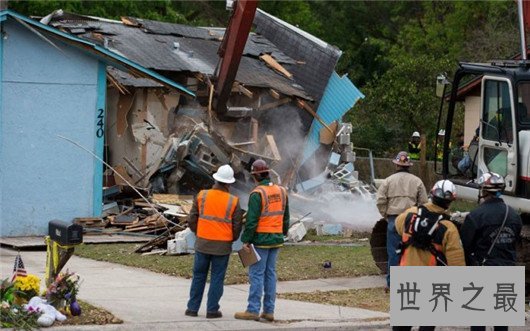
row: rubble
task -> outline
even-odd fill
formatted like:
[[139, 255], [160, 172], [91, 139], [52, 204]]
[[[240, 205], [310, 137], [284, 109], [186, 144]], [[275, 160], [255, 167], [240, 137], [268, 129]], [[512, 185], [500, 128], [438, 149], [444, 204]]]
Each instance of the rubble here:
[[[213, 184], [212, 174], [223, 164], [230, 164], [234, 170], [242, 206], [254, 183], [249, 173], [250, 165], [258, 158], [266, 160], [271, 167], [276, 182], [290, 189], [289, 198], [292, 203], [292, 215], [307, 213], [300, 201], [315, 205], [326, 204], [326, 197], [321, 196], [322, 192], [348, 193], [367, 199], [373, 198], [373, 185], [360, 182], [354, 166], [355, 156], [350, 141], [352, 126], [337, 121], [362, 95], [345, 76], [339, 77], [333, 69], [341, 53], [338, 49], [260, 11], [255, 22], [258, 32], [249, 35], [226, 108], [223, 112], [214, 109], [215, 71], [218, 60], [217, 51], [225, 29], [191, 27], [123, 16], [119, 22], [67, 13], [61, 11], [47, 17], [46, 24], [113, 49], [131, 60], [168, 75], [195, 93], [197, 98], [193, 99], [161, 84], [112, 68], [108, 69], [107, 112], [105, 143], [108, 147], [107, 160], [119, 176], [108, 169], [104, 181], [108, 192], [104, 197], [104, 216], [100, 220], [76, 219], [86, 232], [144, 234], [157, 236], [136, 251], [140, 253], [165, 249], [170, 254], [188, 253], [192, 246], [186, 222], [194, 195]], [[316, 143], [329, 153], [323, 158], [318, 158], [314, 168], [324, 170], [316, 176], [301, 170], [308, 154], [315, 154], [316, 146], [307, 147], [315, 132], [318, 137]], [[291, 225], [289, 240], [300, 241], [315, 221], [302, 221]], [[277, 45], [266, 38], [275, 39], [283, 34], [296, 44], [308, 46], [291, 49], [278, 38]], [[129, 184], [150, 196], [148, 203], [126, 188]], [[339, 105], [330, 105], [327, 101], [336, 99], [332, 95], [340, 92]], [[326, 61], [326, 66], [307, 66], [322, 61]], [[329, 157], [328, 165], [321, 163]], [[267, 33], [274, 28], [275, 34]]]
[[[106, 199], [113, 199], [115, 200], [106, 204], [114, 208], [109, 209], [106, 215], [100, 218], [75, 218], [73, 222], [82, 226], [86, 235], [103, 234], [109, 235], [114, 234], [128, 234], [159, 235], [173, 228], [172, 233], [182, 230], [186, 228], [185, 224], [191, 207], [191, 196], [165, 195], [153, 195], [149, 203], [126, 191], [123, 187], [117, 185], [107, 189], [113, 192], [111, 197], [107, 196]], [[167, 204], [159, 203], [159, 201], [169, 202]]]

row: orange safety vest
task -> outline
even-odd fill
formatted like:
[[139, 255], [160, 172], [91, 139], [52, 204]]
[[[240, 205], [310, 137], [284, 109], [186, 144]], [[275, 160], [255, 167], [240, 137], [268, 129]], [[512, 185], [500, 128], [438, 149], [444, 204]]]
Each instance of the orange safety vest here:
[[256, 231], [258, 233], [283, 233], [283, 221], [287, 198], [287, 194], [285, 188], [274, 184], [272, 184], [267, 186], [261, 185], [255, 188], [251, 193], [259, 193], [261, 197], [261, 213]]
[[233, 241], [232, 218], [239, 201], [237, 197], [221, 190], [213, 189], [208, 190], [201, 190], [197, 196], [198, 210], [199, 212], [197, 230], [197, 237], [209, 240], [224, 241]]

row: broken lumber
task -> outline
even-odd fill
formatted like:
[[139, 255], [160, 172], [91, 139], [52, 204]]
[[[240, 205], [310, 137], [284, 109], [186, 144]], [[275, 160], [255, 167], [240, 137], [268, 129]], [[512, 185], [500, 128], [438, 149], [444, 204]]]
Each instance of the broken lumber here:
[[236, 82], [233, 86], [232, 92], [238, 92], [243, 94], [249, 98], [253, 98], [254, 95], [252, 91], [251, 91], [241, 84]]
[[[115, 167], [114, 165], [115, 172], [119, 174], [121, 176], [114, 175], [114, 179], [117, 185], [125, 186], [129, 186], [128, 182], [132, 184], [133, 180], [129, 175], [126, 170], [124, 166], [120, 165], [116, 165]], [[122, 177], [126, 179], [124, 181]]]
[[311, 106], [310, 106], [304, 101], [300, 99], [297, 99], [297, 105], [308, 112], [318, 121], [331, 133], [333, 134], [334, 132], [321, 118], [312, 108]]
[[185, 229], [185, 226], [184, 226], [177, 224], [156, 237], [145, 244], [141, 246], [137, 249], [134, 251], [137, 253], [143, 253], [151, 250], [152, 248], [161, 246], [166, 244], [168, 239], [170, 239], [171, 235], [175, 233]]
[[275, 99], [279, 100], [280, 98], [280, 94], [275, 90], [271, 88], [270, 90], [269, 88], [269, 92], [271, 96]]
[[262, 61], [263, 61], [270, 67], [281, 74], [290, 79], [292, 79], [293, 75], [279, 63], [270, 55], [268, 54], [264, 54], [259, 57]]
[[271, 149], [271, 151], [274, 157], [277, 161], [280, 161], [281, 159], [281, 155], [278, 149], [273, 135], [266, 135], [266, 139], [268, 142]]

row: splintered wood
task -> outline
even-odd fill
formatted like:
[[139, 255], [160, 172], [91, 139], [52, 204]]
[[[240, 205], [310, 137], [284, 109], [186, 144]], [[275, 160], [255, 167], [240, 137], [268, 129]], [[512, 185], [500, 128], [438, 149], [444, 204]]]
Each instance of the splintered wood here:
[[155, 235], [156, 237], [143, 248], [142, 252], [146, 252], [165, 244], [170, 237], [175, 233], [185, 229], [188, 216], [192, 206], [192, 196], [169, 194], [154, 194], [149, 203], [141, 199], [135, 199], [130, 196], [124, 198], [118, 194], [112, 198], [118, 203], [119, 211], [102, 218], [91, 217], [79, 218], [74, 219], [74, 223], [82, 225], [86, 234], [112, 235], [113, 234], [127, 234], [131, 235], [140, 234]]

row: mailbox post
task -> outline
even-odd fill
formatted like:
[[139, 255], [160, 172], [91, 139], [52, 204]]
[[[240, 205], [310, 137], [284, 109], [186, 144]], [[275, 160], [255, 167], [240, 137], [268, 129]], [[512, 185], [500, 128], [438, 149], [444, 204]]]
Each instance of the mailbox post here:
[[48, 231], [48, 236], [45, 237], [45, 241], [47, 246], [47, 256], [45, 280], [47, 286], [49, 286], [54, 280], [59, 272], [60, 272], [74, 252], [75, 246], [81, 244], [83, 240], [83, 229], [81, 225], [68, 223], [58, 220], [53, 220], [49, 222]]

